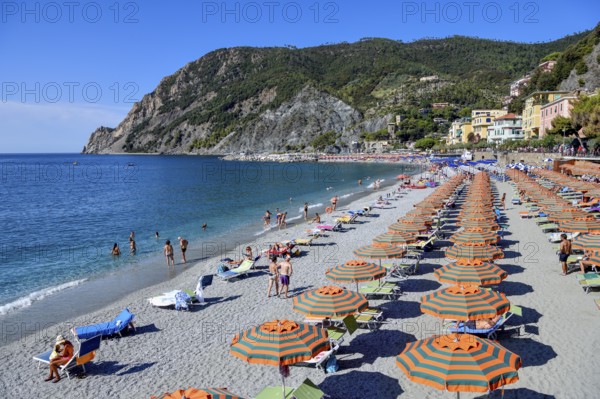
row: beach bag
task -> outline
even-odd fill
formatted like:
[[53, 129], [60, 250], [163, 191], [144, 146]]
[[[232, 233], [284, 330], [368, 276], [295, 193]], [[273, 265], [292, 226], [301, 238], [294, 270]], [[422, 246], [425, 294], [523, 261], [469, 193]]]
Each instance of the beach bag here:
[[229, 270], [229, 269], [230, 268], [225, 265], [222, 264], [217, 267], [217, 273], [223, 273]]
[[333, 355], [332, 355], [327, 362], [326, 365], [325, 369], [326, 373], [334, 373], [338, 371], [339, 370], [339, 366], [337, 362], [336, 357]]

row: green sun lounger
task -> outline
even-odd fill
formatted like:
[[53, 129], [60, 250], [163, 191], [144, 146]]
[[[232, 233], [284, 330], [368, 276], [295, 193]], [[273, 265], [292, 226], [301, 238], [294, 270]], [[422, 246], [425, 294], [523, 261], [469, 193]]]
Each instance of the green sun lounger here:
[[545, 223], [545, 224], [538, 225], [542, 231], [542, 232], [547, 233], [554, 232], [558, 231], [559, 227], [556, 223]]
[[384, 287], [376, 286], [375, 287], [369, 286], [364, 286], [359, 289], [359, 292], [367, 297], [367, 299], [373, 297], [384, 297], [388, 299], [396, 299], [400, 295], [397, 289], [383, 286]]
[[578, 282], [587, 294], [593, 288], [600, 288], [600, 275], [597, 273], [587, 273], [583, 274], [577, 274], [576, 277]]
[[[320, 399], [327, 397], [308, 377], [297, 389], [285, 388], [285, 399]], [[282, 399], [282, 387], [265, 387], [254, 399]]]

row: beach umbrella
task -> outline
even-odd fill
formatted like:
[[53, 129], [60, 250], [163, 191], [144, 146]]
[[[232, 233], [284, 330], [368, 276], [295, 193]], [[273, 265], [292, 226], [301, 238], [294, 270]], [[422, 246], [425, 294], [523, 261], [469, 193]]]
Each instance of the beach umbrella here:
[[396, 222], [388, 227], [388, 231], [390, 234], [394, 234], [398, 232], [407, 233], [415, 235], [427, 233], [431, 227], [424, 224], [408, 224]]
[[338, 265], [326, 271], [326, 277], [332, 281], [341, 282], [354, 282], [358, 292], [358, 283], [363, 282], [381, 279], [387, 274], [387, 269], [374, 263], [369, 263], [362, 261], [351, 260], [341, 265]]
[[396, 364], [410, 380], [439, 389], [457, 393], [457, 399], [461, 392], [488, 392], [518, 381], [518, 370], [522, 364], [521, 357], [509, 351], [498, 343], [468, 334], [448, 334], [450, 335], [435, 336], [407, 344], [405, 348], [396, 358]]
[[235, 335], [230, 346], [230, 353], [235, 356], [249, 363], [278, 366], [282, 380], [282, 397], [285, 399], [285, 378], [289, 373], [288, 366], [297, 363], [312, 359], [320, 353], [329, 349], [330, 345], [326, 329], [320, 327], [288, 320], [273, 320], [251, 328]]
[[418, 215], [407, 215], [397, 220], [397, 223], [406, 224], [432, 225], [432, 219], [430, 216]]
[[354, 254], [359, 257], [363, 258], [380, 259], [401, 258], [408, 253], [406, 249], [401, 247], [389, 245], [375, 246], [377, 245], [367, 245], [354, 250]]
[[420, 307], [422, 312], [441, 318], [463, 321], [491, 318], [509, 311], [510, 304], [505, 295], [501, 293], [484, 289], [474, 286], [466, 285], [468, 286], [452, 286], [448, 288], [436, 291], [422, 297]]
[[488, 245], [475, 246], [459, 245], [454, 245], [446, 250], [445, 256], [449, 258], [457, 260], [474, 261], [478, 260], [481, 261], [486, 261], [503, 258], [504, 256], [502, 250], [494, 246]]
[[474, 229], [489, 230], [496, 231], [500, 229], [500, 227], [497, 223], [488, 221], [472, 220], [461, 220], [456, 224], [467, 229]]
[[[189, 388], [186, 390], [181, 389], [172, 393], [168, 393], [163, 396], [161, 396], [160, 399], [245, 399], [240, 396], [235, 395], [223, 388], [205, 388], [203, 389]], [[159, 398], [153, 397], [150, 399], [159, 399]]]
[[459, 221], [463, 222], [464, 221], [479, 221], [490, 222], [495, 220], [496, 218], [496, 214], [492, 213], [476, 213], [478, 214], [466, 213], [468, 214], [463, 214], [458, 217]]
[[475, 246], [491, 244], [497, 243], [499, 239], [498, 234], [494, 232], [490, 231], [472, 231], [464, 230], [459, 232], [452, 235], [449, 239], [453, 243], [462, 245], [471, 246]]
[[416, 237], [411, 234], [400, 232], [396, 232], [394, 233], [387, 233], [376, 236], [373, 240], [373, 244], [377, 246], [384, 245], [405, 246], [409, 244], [417, 241]]
[[434, 274], [440, 282], [445, 283], [461, 285], [493, 285], [498, 284], [508, 276], [506, 272], [494, 264], [489, 262], [473, 261], [475, 262], [460, 261], [450, 263], [434, 271]]
[[396, 178], [398, 180], [400, 180], [405, 179], [410, 177], [409, 175], [403, 174], [399, 174], [401, 175], [397, 175]]
[[338, 317], [343, 317], [351, 314], [358, 313], [368, 307], [368, 301], [362, 294], [335, 286], [324, 286], [315, 290], [307, 291], [293, 298], [293, 309], [298, 312], [309, 316], [325, 318]]
[[600, 233], [600, 222], [594, 219], [592, 220], [570, 220], [559, 223], [559, 228], [561, 231], [568, 232], [594, 233]]
[[581, 250], [588, 251], [600, 252], [600, 234], [585, 234], [577, 237], [572, 241], [572, 248]]

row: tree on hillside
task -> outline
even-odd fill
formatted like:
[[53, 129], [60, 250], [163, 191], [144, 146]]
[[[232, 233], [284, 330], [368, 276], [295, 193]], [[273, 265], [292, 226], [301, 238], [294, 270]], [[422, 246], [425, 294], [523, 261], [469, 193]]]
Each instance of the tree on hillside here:
[[585, 96], [575, 103], [572, 110], [572, 124], [576, 131], [582, 128], [584, 135], [591, 138], [600, 136], [600, 90], [594, 96]]
[[313, 140], [312, 140], [310, 144], [314, 149], [319, 151], [325, 149], [327, 146], [334, 145], [337, 139], [337, 135], [334, 131], [330, 131], [320, 135]]
[[435, 139], [427, 137], [428, 138], [423, 138], [416, 141], [414, 147], [415, 148], [421, 150], [427, 150], [432, 148], [438, 143]]

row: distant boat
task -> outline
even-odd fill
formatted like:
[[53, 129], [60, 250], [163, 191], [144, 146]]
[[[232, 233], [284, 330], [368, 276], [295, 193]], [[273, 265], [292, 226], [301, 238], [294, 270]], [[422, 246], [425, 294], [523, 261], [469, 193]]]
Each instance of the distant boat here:
[[71, 164], [76, 165], [78, 165], [78, 163], [79, 162], [75, 161]]

